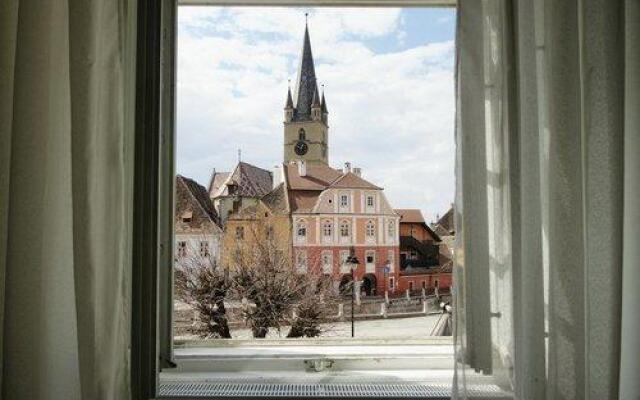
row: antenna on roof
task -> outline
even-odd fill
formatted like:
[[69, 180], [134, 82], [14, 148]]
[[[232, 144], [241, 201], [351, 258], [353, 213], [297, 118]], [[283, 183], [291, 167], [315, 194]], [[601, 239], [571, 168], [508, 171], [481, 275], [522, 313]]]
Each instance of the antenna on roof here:
[[238, 161], [240, 164], [241, 160], [241, 150], [239, 147], [238, 152]]

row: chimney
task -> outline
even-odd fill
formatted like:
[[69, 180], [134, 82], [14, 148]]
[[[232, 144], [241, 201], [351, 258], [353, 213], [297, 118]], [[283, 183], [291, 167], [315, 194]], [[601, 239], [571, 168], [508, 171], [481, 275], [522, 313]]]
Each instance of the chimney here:
[[272, 175], [273, 175], [273, 188], [275, 188], [284, 181], [284, 176], [283, 172], [282, 165], [276, 165], [274, 167]]
[[344, 174], [346, 174], [350, 172], [351, 172], [351, 163], [349, 162], [345, 162], [344, 167]]
[[301, 160], [298, 160], [297, 163], [299, 176], [304, 177], [307, 175], [306, 166], [306, 165], [305, 161]]
[[362, 175], [362, 169], [359, 167], [354, 167], [353, 169], [353, 173], [359, 177], [363, 176]]

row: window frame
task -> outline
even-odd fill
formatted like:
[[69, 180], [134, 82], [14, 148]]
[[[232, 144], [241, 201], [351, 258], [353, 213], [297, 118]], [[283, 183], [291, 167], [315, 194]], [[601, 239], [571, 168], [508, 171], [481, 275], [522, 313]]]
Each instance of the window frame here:
[[269, 0], [265, 2], [261, 0], [138, 0], [136, 35], [129, 35], [135, 42], [136, 64], [127, 67], [135, 70], [135, 117], [134, 176], [132, 258], [131, 366], [130, 371], [132, 400], [149, 400], [158, 398], [158, 375], [161, 369], [175, 367], [172, 334], [173, 286], [173, 269], [164, 267], [169, 263], [173, 265], [174, 255], [173, 229], [174, 225], [173, 209], [175, 164], [175, 114], [177, 5], [184, 5], [311, 6], [392, 7], [411, 6], [456, 7], [456, 0]]

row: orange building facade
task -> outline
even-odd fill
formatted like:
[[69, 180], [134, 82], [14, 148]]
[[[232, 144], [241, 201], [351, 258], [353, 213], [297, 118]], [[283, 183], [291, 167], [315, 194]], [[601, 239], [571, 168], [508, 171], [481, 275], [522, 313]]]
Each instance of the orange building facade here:
[[323, 164], [305, 165], [304, 160], [283, 165], [284, 181], [287, 188], [291, 211], [294, 264], [299, 272], [320, 272], [331, 277], [336, 290], [344, 289], [352, 278], [352, 272], [345, 260], [353, 253], [360, 262], [353, 274], [363, 295], [383, 295], [385, 291], [394, 293], [398, 281], [399, 259], [399, 216], [393, 211], [382, 189], [361, 178], [359, 171], [353, 172], [348, 165], [341, 171]]

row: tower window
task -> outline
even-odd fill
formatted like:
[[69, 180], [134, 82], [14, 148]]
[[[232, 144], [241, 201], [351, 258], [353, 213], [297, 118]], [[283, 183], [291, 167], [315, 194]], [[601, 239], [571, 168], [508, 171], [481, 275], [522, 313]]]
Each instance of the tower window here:
[[237, 240], [243, 240], [244, 238], [244, 227], [242, 226], [237, 226], [235, 230], [235, 236]]
[[303, 141], [306, 140], [306, 133], [304, 129], [302, 127], [299, 131], [299, 140]]

